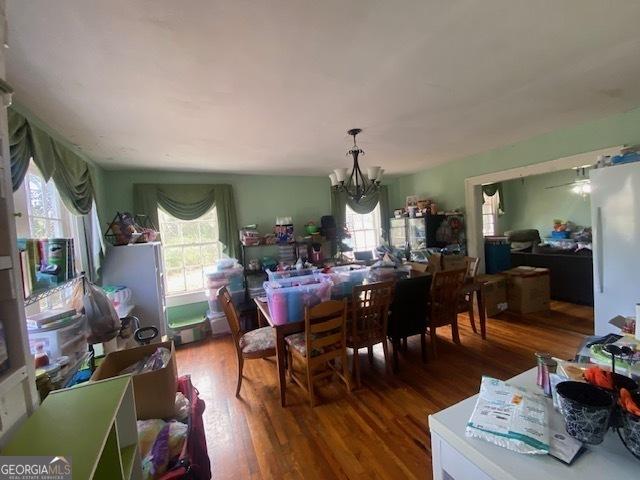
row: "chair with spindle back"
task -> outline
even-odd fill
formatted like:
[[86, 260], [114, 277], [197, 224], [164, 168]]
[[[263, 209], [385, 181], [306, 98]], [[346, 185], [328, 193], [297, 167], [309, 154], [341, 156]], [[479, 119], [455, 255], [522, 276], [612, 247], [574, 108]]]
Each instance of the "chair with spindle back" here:
[[[458, 313], [468, 313], [472, 329], [474, 333], [478, 333], [476, 328], [474, 311], [473, 300], [473, 293], [465, 293], [463, 292], [460, 297], [458, 308]], [[479, 266], [479, 258], [466, 256], [465, 259], [466, 269], [465, 282], [470, 282], [477, 274]]]
[[[287, 336], [285, 340], [287, 351], [289, 378], [307, 392], [311, 407], [315, 407], [315, 384], [317, 380], [336, 374], [345, 384], [350, 393], [351, 388], [346, 351], [346, 300], [341, 301], [331, 300], [314, 306], [305, 308], [305, 331]], [[306, 381], [296, 373], [294, 366], [294, 359], [303, 365], [306, 372]], [[339, 369], [335, 362], [336, 359], [340, 361]]]
[[217, 298], [221, 305], [227, 319], [231, 332], [237, 356], [238, 366], [238, 374], [236, 391], [235, 395], [239, 398], [243, 375], [243, 367], [245, 359], [255, 359], [271, 357], [276, 355], [276, 338], [273, 328], [269, 326], [260, 328], [243, 333], [240, 327], [240, 321], [231, 296], [226, 287], [223, 287], [217, 290]]
[[429, 315], [427, 324], [430, 332], [432, 353], [435, 358], [436, 354], [436, 344], [437, 340], [436, 329], [443, 326], [451, 325], [453, 342], [460, 344], [460, 340], [457, 321], [458, 308], [461, 290], [464, 284], [467, 269], [462, 269], [436, 272], [433, 276], [431, 286]]
[[382, 343], [386, 369], [390, 367], [389, 355], [387, 341], [387, 328], [389, 308], [393, 297], [394, 281], [387, 281], [355, 286], [352, 295], [352, 308], [350, 320], [347, 326], [347, 347], [353, 348], [353, 372], [356, 379], [356, 384], [360, 387], [359, 349], [368, 348], [370, 364], [373, 362], [373, 346]]

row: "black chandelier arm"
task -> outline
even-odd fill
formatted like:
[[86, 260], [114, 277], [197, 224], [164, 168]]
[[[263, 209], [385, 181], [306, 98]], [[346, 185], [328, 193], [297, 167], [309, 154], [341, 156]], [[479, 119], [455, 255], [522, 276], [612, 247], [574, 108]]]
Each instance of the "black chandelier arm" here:
[[350, 129], [348, 134], [353, 136], [353, 148], [346, 153], [353, 157], [353, 167], [349, 176], [345, 181], [342, 181], [334, 187], [335, 191], [343, 191], [357, 203], [364, 197], [376, 192], [379, 188], [380, 183], [374, 178], [369, 179], [364, 175], [359, 166], [358, 157], [366, 153], [356, 145], [356, 135], [361, 132], [361, 129]]

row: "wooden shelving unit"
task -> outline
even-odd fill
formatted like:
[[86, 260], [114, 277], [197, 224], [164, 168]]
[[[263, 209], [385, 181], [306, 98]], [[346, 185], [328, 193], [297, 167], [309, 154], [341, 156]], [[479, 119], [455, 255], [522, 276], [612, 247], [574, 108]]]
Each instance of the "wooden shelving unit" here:
[[[6, 107], [2, 107], [4, 99], [0, 93], [0, 317], [8, 352], [8, 369], [0, 373], [0, 411], [0, 448], [6, 442], [9, 436], [34, 410], [38, 402], [33, 361], [29, 348], [26, 325], [20, 265], [16, 240], [9, 146]], [[5, 0], [0, 0], [0, 38], [4, 38], [6, 26], [5, 15]], [[0, 78], [5, 78], [5, 50], [0, 48]]]
[[2, 451], [2, 455], [24, 455], [63, 456], [72, 461], [72, 478], [86, 479], [133, 480], [142, 479], [141, 461], [138, 449], [138, 439], [133, 387], [131, 376], [122, 376], [101, 381], [85, 383], [75, 387], [50, 393], [41, 406], [18, 431]]

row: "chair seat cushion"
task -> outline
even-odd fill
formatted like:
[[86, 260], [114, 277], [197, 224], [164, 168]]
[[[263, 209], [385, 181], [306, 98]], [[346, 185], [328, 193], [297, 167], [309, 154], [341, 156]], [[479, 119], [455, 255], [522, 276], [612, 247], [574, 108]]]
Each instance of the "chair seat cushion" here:
[[268, 326], [249, 331], [247, 332], [241, 337], [239, 342], [242, 352], [246, 354], [255, 354], [271, 350], [275, 350], [276, 340], [274, 329]]
[[[298, 353], [304, 357], [308, 356], [307, 355], [307, 349], [305, 335], [304, 331], [299, 333], [293, 334], [285, 337], [285, 341], [290, 348], [295, 349]], [[314, 349], [311, 356], [313, 357], [323, 353], [322, 349]]]

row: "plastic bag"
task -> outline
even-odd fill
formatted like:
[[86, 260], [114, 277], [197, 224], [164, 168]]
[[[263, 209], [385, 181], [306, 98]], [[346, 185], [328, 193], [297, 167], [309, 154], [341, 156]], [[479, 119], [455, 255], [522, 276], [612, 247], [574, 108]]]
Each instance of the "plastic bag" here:
[[120, 330], [120, 320], [112, 303], [103, 291], [99, 288], [87, 281], [86, 284], [86, 292], [83, 298], [83, 302], [85, 313], [90, 331], [87, 341], [91, 344], [106, 342], [116, 337]]
[[152, 354], [147, 356], [127, 367], [118, 373], [119, 375], [130, 374], [136, 375], [161, 369], [166, 367], [171, 357], [171, 351], [164, 347], [159, 347]]
[[538, 395], [533, 394], [524, 389], [490, 377], [483, 377], [476, 405], [466, 428], [466, 436], [482, 439], [513, 451], [528, 454], [549, 454], [549, 428], [545, 401]]
[[191, 406], [189, 401], [185, 395], [181, 392], [177, 392], [175, 397], [176, 419], [184, 423], [187, 422]]

